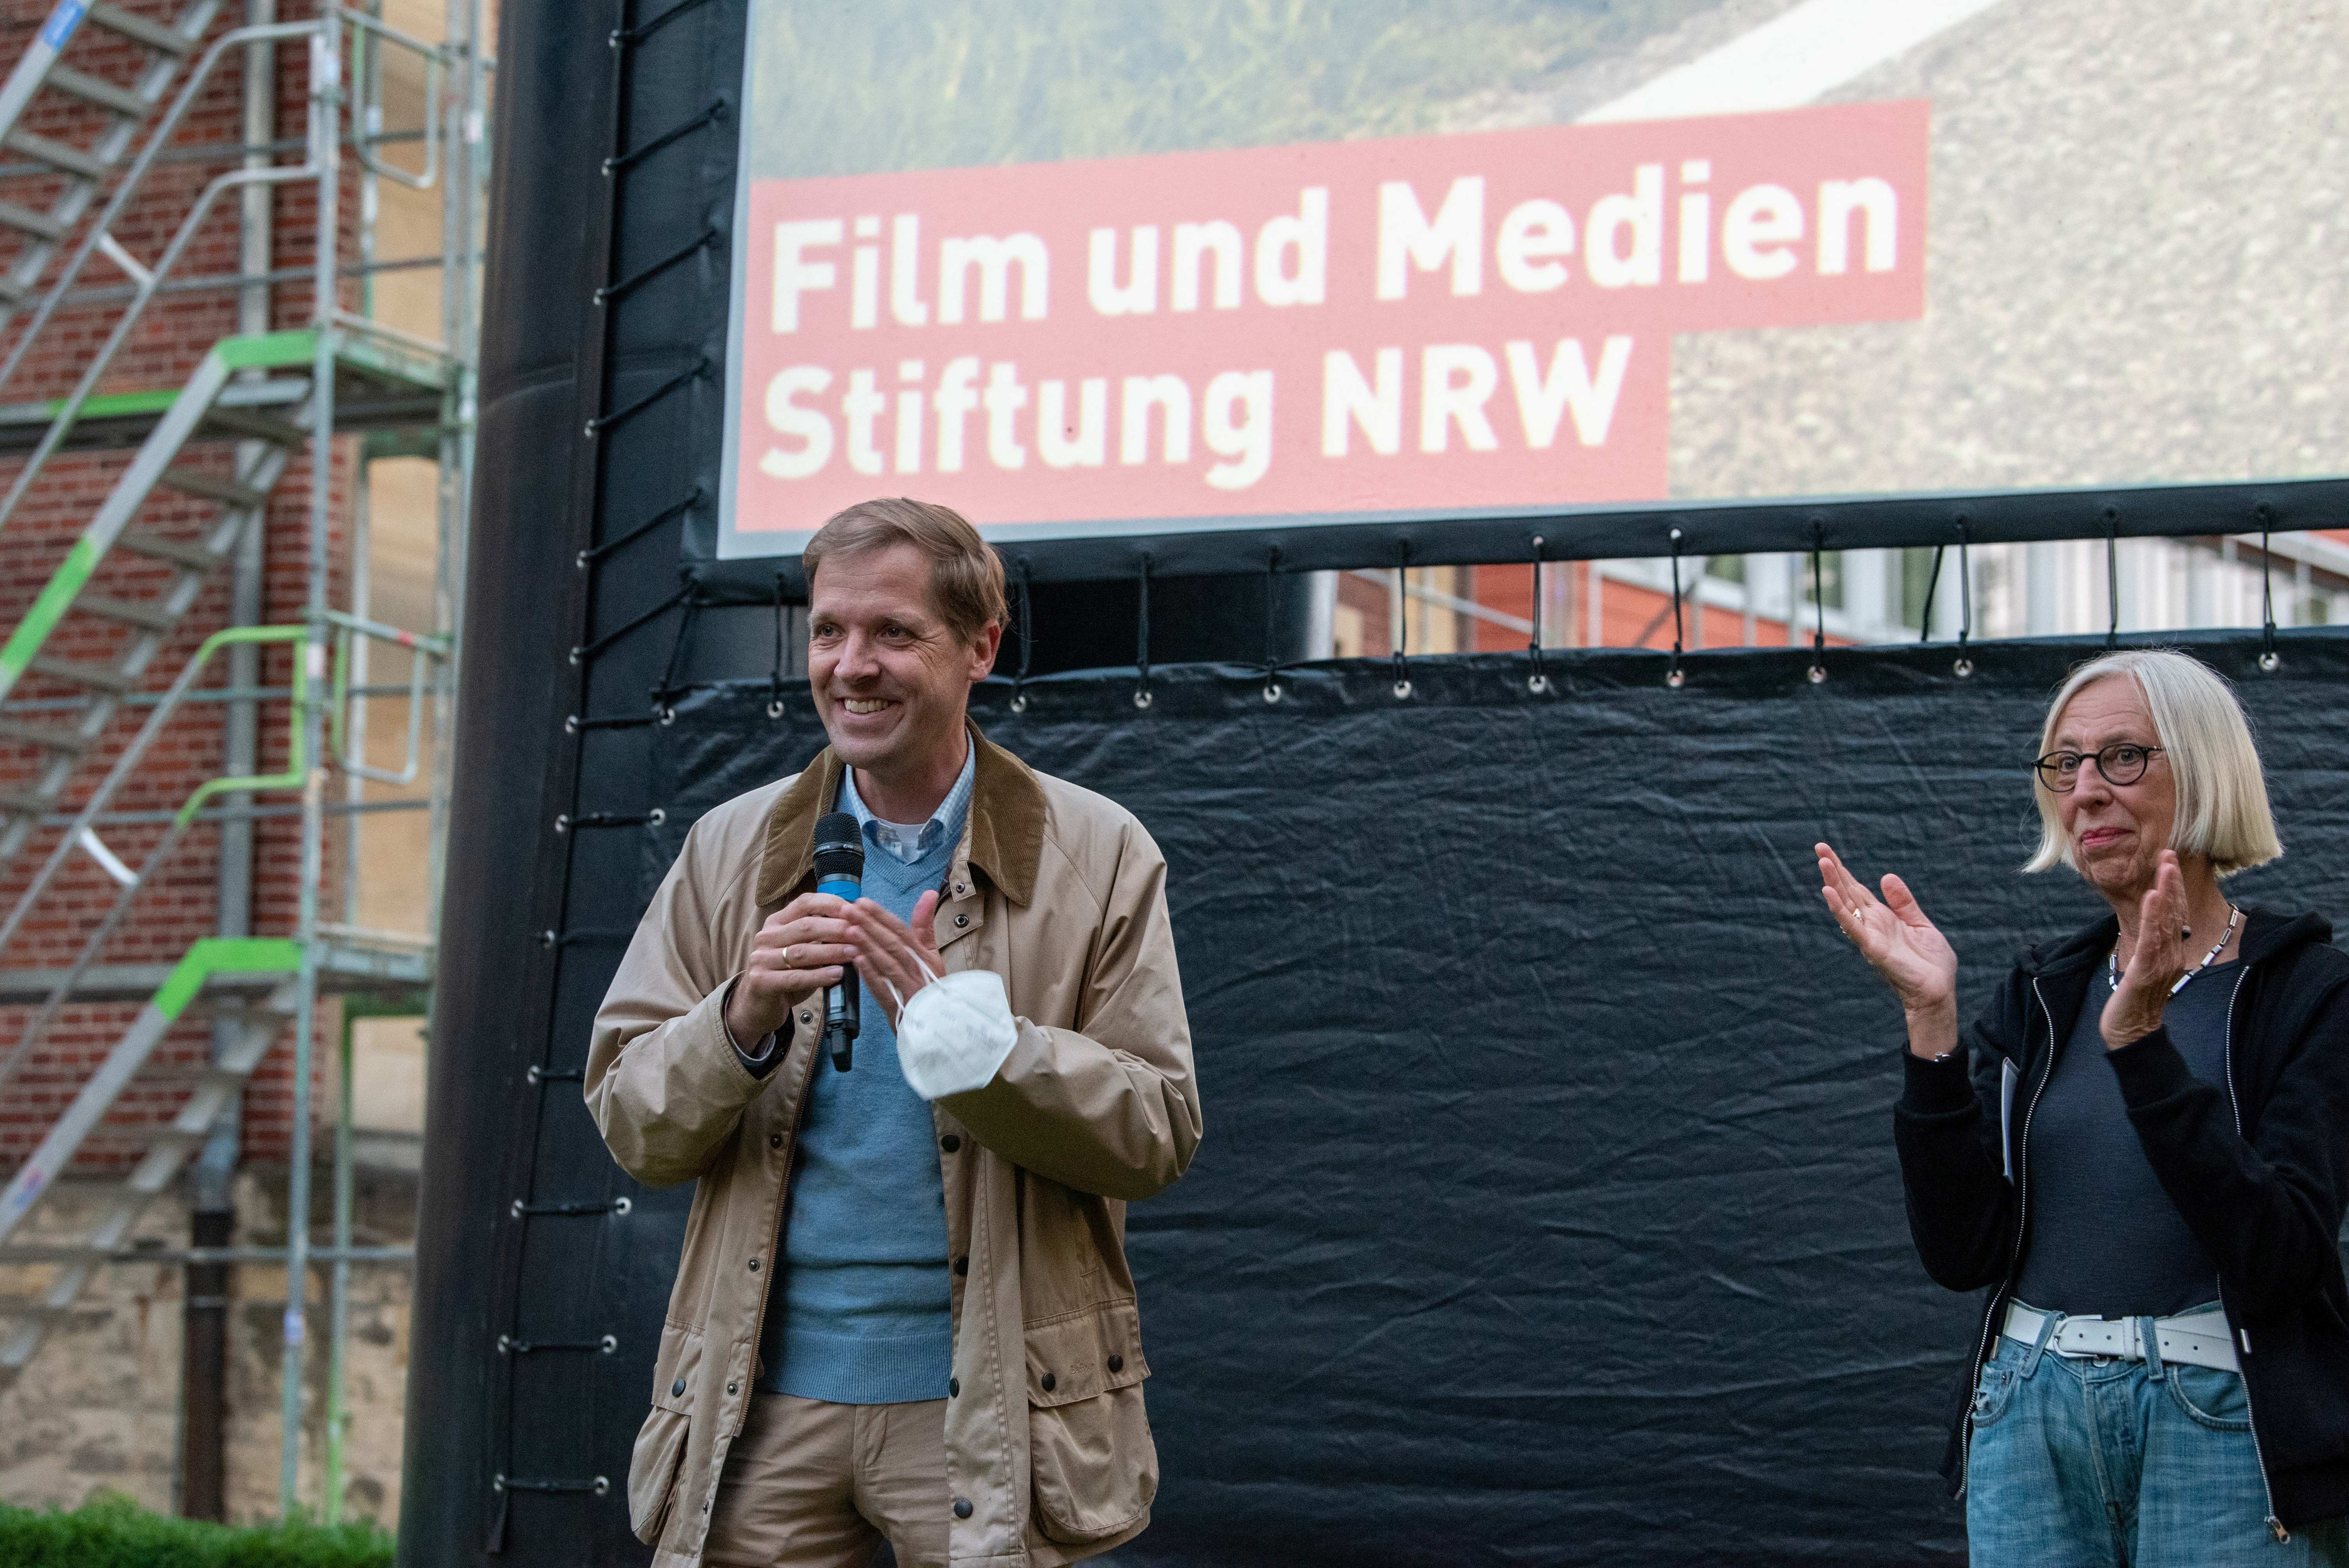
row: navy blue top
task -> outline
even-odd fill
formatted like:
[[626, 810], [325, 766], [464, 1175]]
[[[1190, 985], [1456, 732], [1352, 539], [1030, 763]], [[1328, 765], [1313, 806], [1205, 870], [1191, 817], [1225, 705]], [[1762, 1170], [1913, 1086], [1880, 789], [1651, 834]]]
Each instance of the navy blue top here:
[[[2077, 1316], [2172, 1315], [2216, 1300], [2217, 1268], [2160, 1185], [2131, 1121], [2099, 1030], [2100, 1015], [2113, 993], [2107, 970], [2097, 968], [2073, 1030], [2031, 1119], [2028, 1147], [2030, 1233], [2014, 1296], [2030, 1306]], [[2203, 969], [2168, 1002], [2163, 1018], [2168, 1036], [2195, 1078], [2224, 1089], [2227, 1014], [2242, 965], [2233, 961]], [[2018, 1090], [2014, 1114], [2023, 1114], [2024, 1096]]]

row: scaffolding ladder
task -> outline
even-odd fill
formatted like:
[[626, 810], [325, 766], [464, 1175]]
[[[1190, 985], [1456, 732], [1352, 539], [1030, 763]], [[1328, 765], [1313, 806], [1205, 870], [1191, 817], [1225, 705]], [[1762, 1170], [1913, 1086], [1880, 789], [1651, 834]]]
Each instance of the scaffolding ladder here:
[[[90, 259], [102, 256], [129, 280], [129, 296], [65, 397], [0, 406], [0, 455], [23, 458], [0, 507], [3, 529], [49, 459], [65, 450], [130, 449], [128, 465], [0, 646], [0, 744], [32, 749], [30, 776], [0, 795], [0, 872], [44, 829], [66, 828], [0, 934], [3, 945], [67, 858], [87, 852], [119, 884], [117, 901], [65, 971], [0, 965], [0, 999], [37, 1003], [36, 1023], [0, 1059], [0, 1082], [28, 1056], [47, 1019], [67, 1003], [143, 1001], [138, 1016], [0, 1196], [0, 1241], [19, 1225], [134, 1083], [175, 1023], [210, 1012], [233, 1025], [171, 1122], [153, 1130], [128, 1177], [104, 1186], [96, 1218], [67, 1242], [0, 1245], [0, 1264], [47, 1264], [57, 1269], [34, 1300], [0, 1305], [0, 1379], [24, 1365], [99, 1265], [124, 1259], [129, 1225], [233, 1109], [243, 1083], [291, 1026], [294, 1109], [286, 1245], [236, 1252], [284, 1263], [288, 1284], [281, 1385], [281, 1506], [295, 1508], [310, 1260], [320, 1256], [307, 1225], [313, 1057], [321, 994], [416, 995], [431, 983], [431, 943], [338, 924], [321, 908], [328, 769], [401, 784], [418, 777], [420, 717], [429, 698], [441, 740], [429, 802], [438, 860], [454, 637], [398, 632], [331, 607], [332, 437], [378, 431], [441, 462], [437, 626], [460, 590], [466, 465], [471, 450], [480, 170], [489, 59], [478, 48], [478, 0], [450, 0], [450, 43], [428, 45], [335, 0], [304, 21], [231, 27], [204, 44], [220, 0], [188, 0], [167, 25], [104, 4], [63, 0], [0, 90], [0, 143], [26, 155], [61, 193], [43, 212], [0, 202], [0, 231], [27, 237], [0, 278], [1, 387], [60, 313], [119, 293], [74, 293]], [[113, 359], [225, 191], [298, 183], [312, 191], [309, 325], [220, 340], [181, 387], [127, 393], [100, 390]], [[96, 962], [109, 934], [212, 798], [265, 789], [300, 791], [299, 910], [290, 938], [203, 938], [169, 969]], [[140, 868], [122, 864], [95, 830], [143, 816], [106, 806], [216, 645], [235, 640], [285, 642], [295, 656], [286, 774], [212, 780], [189, 801]], [[160, 253], [142, 261], [114, 238], [117, 225], [220, 62], [242, 45], [305, 44], [310, 65], [308, 129], [300, 163], [276, 162], [284, 149], [250, 146], [196, 197]], [[378, 178], [443, 191], [441, 334], [416, 336], [343, 307], [340, 225], [345, 151], [360, 165], [362, 272], [372, 260], [373, 188]], [[301, 455], [308, 455], [306, 606], [298, 626], [234, 628], [209, 641], [157, 701], [143, 688], [154, 664], [222, 566], [263, 526], [274, 488]], [[388, 638], [413, 650], [407, 766], [369, 769], [363, 737], [346, 738], [344, 715], [364, 725], [364, 654], [357, 692], [346, 689], [367, 638]], [[422, 58], [426, 78], [421, 174], [382, 159], [382, 57], [403, 48]], [[325, 1517], [337, 1517], [343, 1276], [349, 1261], [347, 1095], [337, 1156], [336, 1268]], [[129, 88], [62, 64], [64, 46], [84, 23], [122, 35], [147, 52]], [[100, 748], [123, 710], [153, 702], [148, 721], [77, 813], [67, 803], [80, 762]], [[107, 113], [94, 141], [26, 140], [27, 112], [52, 129], [42, 94], [97, 102]], [[140, 527], [141, 508], [161, 491], [201, 503], [194, 527]], [[68, 697], [18, 692], [26, 676], [62, 683]], [[194, 457], [205, 444], [230, 448], [227, 464]], [[277, 281], [241, 273], [230, 286]]]
[[[293, 455], [306, 445], [315, 400], [311, 375], [326, 335], [326, 356], [334, 367], [336, 424], [346, 429], [406, 420], [437, 421], [452, 380], [447, 366], [394, 343], [370, 342], [347, 328], [305, 329], [225, 339], [206, 354], [185, 386], [163, 403], [130, 462], [0, 649], [0, 700], [29, 672], [63, 683], [85, 699], [78, 721], [61, 725], [0, 718], [0, 739], [38, 748], [44, 758], [28, 787], [0, 793], [0, 873], [6, 868], [65, 792], [83, 755], [98, 741], [154, 658], [193, 606], [208, 577], [232, 556], [244, 531], [261, 526], [272, 490]], [[217, 510], [214, 520], [191, 538], [132, 528], [131, 521], [158, 489], [171, 489]], [[120, 631], [111, 655], [98, 660], [62, 658], [45, 653], [46, 645], [68, 614], [86, 616]], [[100, 571], [116, 550], [169, 565], [171, 575], [160, 593], [108, 592]], [[224, 475], [184, 461], [190, 444], [204, 438], [234, 437], [248, 447], [242, 466]], [[133, 419], [159, 401], [152, 394], [129, 394], [86, 412]], [[0, 409], [0, 451], [5, 451], [9, 410]]]
[[[0, 227], [23, 235], [24, 248], [0, 277], [0, 329], [5, 329], [17, 308], [34, 295], [56, 251], [86, 213], [131, 144], [139, 128], [159, 107], [219, 10], [220, 0], [191, 0], [171, 23], [158, 22], [102, 0], [57, 0], [33, 43], [0, 88], [0, 145], [31, 160], [37, 170], [57, 181], [58, 191], [45, 210], [0, 199]], [[61, 56], [84, 23], [128, 41], [140, 49], [145, 62], [127, 86], [63, 64]], [[100, 111], [100, 129], [87, 146], [33, 132], [23, 123], [45, 91]]]

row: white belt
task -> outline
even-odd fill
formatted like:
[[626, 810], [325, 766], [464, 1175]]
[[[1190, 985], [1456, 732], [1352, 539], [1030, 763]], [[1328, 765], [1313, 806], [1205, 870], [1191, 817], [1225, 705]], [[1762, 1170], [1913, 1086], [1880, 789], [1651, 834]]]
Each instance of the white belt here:
[[[2230, 1371], [2240, 1370], [2233, 1337], [2223, 1312], [2213, 1309], [2193, 1315], [2154, 1319], [2154, 1328], [2160, 1360], [2168, 1363], [2188, 1364]], [[2106, 1318], [2056, 1315], [2056, 1324], [2045, 1348], [2066, 1357], [2107, 1357], [2146, 1360], [2140, 1318]], [[2004, 1336], [2029, 1345], [2038, 1344], [2047, 1316], [2017, 1303], [2010, 1303], [2003, 1326]]]

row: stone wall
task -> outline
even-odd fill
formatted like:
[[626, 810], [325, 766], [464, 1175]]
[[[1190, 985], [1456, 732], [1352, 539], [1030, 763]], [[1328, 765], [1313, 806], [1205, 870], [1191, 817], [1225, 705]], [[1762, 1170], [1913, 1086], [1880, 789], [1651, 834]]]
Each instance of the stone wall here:
[[[101, 1268], [69, 1316], [56, 1325], [23, 1374], [0, 1389], [0, 1501], [20, 1506], [76, 1506], [101, 1489], [123, 1491], [155, 1511], [176, 1511], [183, 1267], [177, 1264], [131, 1264]], [[398, 1517], [411, 1279], [406, 1265], [360, 1264], [351, 1268], [343, 1515], [392, 1525]], [[247, 1264], [231, 1271], [226, 1460], [231, 1519], [247, 1522], [278, 1515], [284, 1268]], [[329, 1350], [328, 1269], [312, 1270], [300, 1490], [305, 1507], [320, 1510]], [[409, 1245], [415, 1235], [415, 1176], [394, 1169], [359, 1171], [353, 1238], [360, 1245]], [[285, 1171], [283, 1166], [248, 1166], [236, 1185], [237, 1245], [284, 1244]], [[86, 1231], [97, 1189], [61, 1182], [12, 1241], [64, 1241]], [[160, 1248], [185, 1246], [190, 1217], [177, 1198], [154, 1203], [134, 1232], [137, 1244]], [[321, 1165], [313, 1176], [315, 1231], [322, 1242], [331, 1233], [332, 1170]], [[0, 1294], [29, 1296], [47, 1287], [47, 1269], [0, 1269]]]

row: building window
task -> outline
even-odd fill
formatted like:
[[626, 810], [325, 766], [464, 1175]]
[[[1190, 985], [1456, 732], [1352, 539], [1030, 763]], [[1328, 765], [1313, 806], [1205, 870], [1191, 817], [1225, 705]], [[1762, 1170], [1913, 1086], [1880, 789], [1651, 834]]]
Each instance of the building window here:
[[[1842, 552], [1825, 552], [1816, 557], [1806, 555], [1801, 559], [1802, 603], [1814, 604], [1824, 603], [1825, 607], [1840, 610], [1846, 605]], [[1815, 571], [1814, 559], [1818, 562]]]
[[1933, 572], [1935, 552], [1930, 547], [1904, 548], [1900, 552], [1899, 599], [1901, 624], [1912, 630], [1924, 631], [1930, 611], [1930, 597], [1934, 591]]

